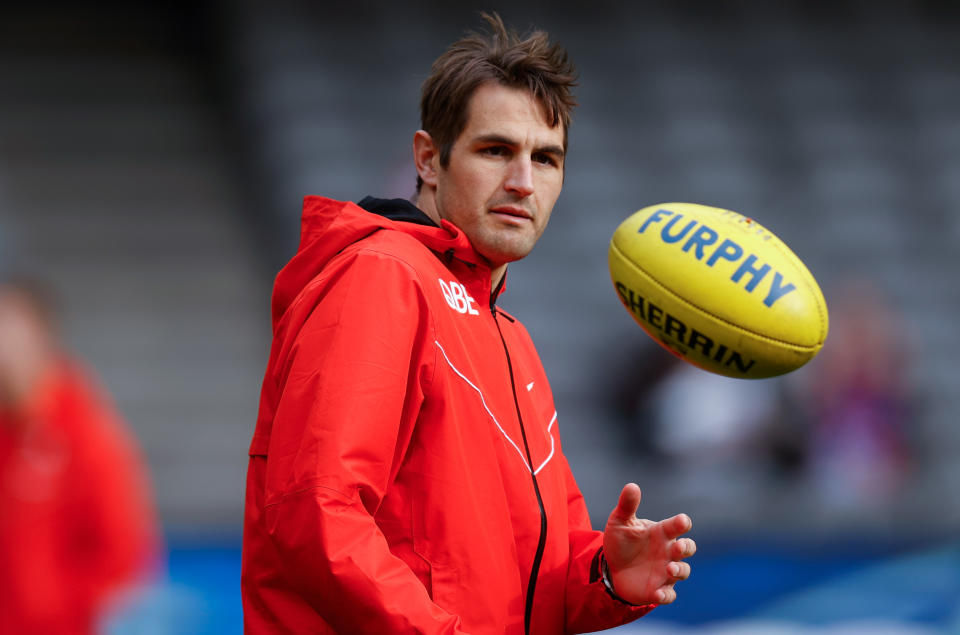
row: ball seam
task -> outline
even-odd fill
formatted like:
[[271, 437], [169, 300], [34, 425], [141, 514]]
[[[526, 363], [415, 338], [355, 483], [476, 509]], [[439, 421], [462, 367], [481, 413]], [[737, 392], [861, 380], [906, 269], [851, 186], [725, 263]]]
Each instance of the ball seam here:
[[[824, 306], [825, 304], [825, 299], [819, 286], [811, 287], [810, 280], [816, 281], [814, 277], [805, 264], [787, 245], [776, 238], [774, 245], [782, 255], [786, 256], [801, 273], [806, 272], [807, 276], [800, 276], [802, 283], [806, 286], [809, 293], [814, 297], [824, 298]], [[821, 348], [824, 343], [827, 335], [827, 327], [823, 307], [819, 301], [816, 304], [820, 326], [819, 332], [818, 343]]]
[[[819, 333], [817, 344], [818, 349], [824, 345], [827, 334], [827, 322], [824, 310], [826, 302], [816, 280], [806, 265], [792, 250], [788, 245], [784, 242], [770, 229], [757, 221], [752, 221], [757, 225], [768, 235], [774, 248], [791, 263], [798, 273], [807, 275], [800, 275], [799, 278], [811, 296], [815, 298], [819, 297], [823, 302], [817, 302], [816, 306], [819, 323]], [[718, 217], [720, 211], [730, 212], [742, 218], [747, 218], [735, 211], [701, 205], [702, 209]], [[729, 223], [729, 219], [718, 219]], [[741, 233], [747, 232], [740, 228]]]

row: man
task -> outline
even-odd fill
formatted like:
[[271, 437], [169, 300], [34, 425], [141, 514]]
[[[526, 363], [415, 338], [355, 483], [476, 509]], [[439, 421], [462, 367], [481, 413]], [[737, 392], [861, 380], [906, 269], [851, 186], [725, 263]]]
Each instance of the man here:
[[118, 415], [76, 362], [70, 361], [59, 346], [49, 305], [37, 284], [19, 280], [0, 280], [0, 510], [0, 611], [3, 633], [95, 633], [107, 613], [118, 608], [118, 600], [138, 583], [144, 583], [157, 561], [158, 534], [145, 471], [139, 451]]
[[414, 135], [413, 152], [419, 179], [416, 204], [367, 198], [358, 205], [307, 197], [299, 252], [277, 277], [273, 300], [274, 339], [249, 456], [242, 584], [247, 632], [464, 633], [551, 633], [595, 631], [625, 623], [674, 598], [673, 583], [687, 577], [695, 543], [679, 536], [691, 528], [685, 514], [657, 523], [635, 518], [641, 491], [627, 484], [604, 532], [591, 530], [586, 507], [561, 451], [556, 412], [544, 370], [523, 325], [496, 306], [508, 263], [525, 257], [541, 236], [562, 186], [574, 71], [563, 51], [538, 31], [522, 41], [493, 16], [491, 37], [472, 36], [456, 43], [436, 61], [420, 102], [423, 128]]

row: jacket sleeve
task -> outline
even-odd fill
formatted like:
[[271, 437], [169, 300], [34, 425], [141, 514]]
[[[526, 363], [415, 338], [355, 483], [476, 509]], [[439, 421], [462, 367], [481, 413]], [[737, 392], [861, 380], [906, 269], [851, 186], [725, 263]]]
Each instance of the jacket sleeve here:
[[303, 296], [309, 316], [295, 335], [278, 373], [280, 396], [275, 413], [267, 459], [264, 523], [281, 559], [284, 572], [299, 593], [336, 632], [375, 632], [460, 633], [460, 619], [434, 604], [420, 580], [404, 561], [392, 555], [374, 516], [403, 459], [423, 398], [422, 385], [430, 381], [434, 359], [426, 359], [431, 328], [421, 286], [409, 265], [389, 255], [362, 251], [334, 259]]
[[656, 605], [634, 606], [613, 597], [607, 590], [601, 578], [600, 555], [602, 548], [603, 532], [592, 529], [586, 504], [564, 457], [562, 463], [566, 475], [568, 502], [568, 529], [570, 552], [565, 600], [566, 608], [566, 633], [583, 633], [609, 629], [632, 621], [650, 612]]

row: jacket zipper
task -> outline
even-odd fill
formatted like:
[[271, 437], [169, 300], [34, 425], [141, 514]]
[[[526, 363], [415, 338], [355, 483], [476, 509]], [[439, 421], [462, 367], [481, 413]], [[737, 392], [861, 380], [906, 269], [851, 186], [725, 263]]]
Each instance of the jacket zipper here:
[[547, 528], [547, 518], [543, 501], [536, 476], [532, 470], [533, 463], [518, 400], [510, 354], [498, 322], [495, 305], [491, 302], [490, 308], [505, 352], [515, 406], [525, 451], [539, 508], [541, 523], [539, 540], [529, 580], [525, 604], [524, 623], [524, 633], [529, 635], [531, 622], [536, 583], [545, 547]]

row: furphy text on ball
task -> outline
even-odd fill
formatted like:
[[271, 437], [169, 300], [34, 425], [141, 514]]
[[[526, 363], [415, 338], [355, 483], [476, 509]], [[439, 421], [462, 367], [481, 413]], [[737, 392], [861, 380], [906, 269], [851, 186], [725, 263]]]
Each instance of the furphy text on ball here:
[[[662, 224], [659, 234], [662, 241], [667, 244], [675, 244], [684, 252], [688, 253], [709, 267], [713, 267], [722, 260], [739, 265], [730, 276], [730, 280], [738, 285], [746, 277], [745, 291], [752, 293], [768, 276], [773, 269], [769, 263], [760, 263], [757, 255], [746, 253], [742, 246], [729, 238], [721, 239], [720, 233], [699, 220], [692, 219], [683, 224], [684, 215], [664, 208], [658, 208], [652, 212], [637, 229], [637, 233], [645, 233], [652, 224]], [[797, 289], [793, 282], [786, 282], [783, 273], [774, 270], [763, 303], [768, 309], [780, 299]], [[751, 222], [739, 215], [735, 215], [747, 222]]]

